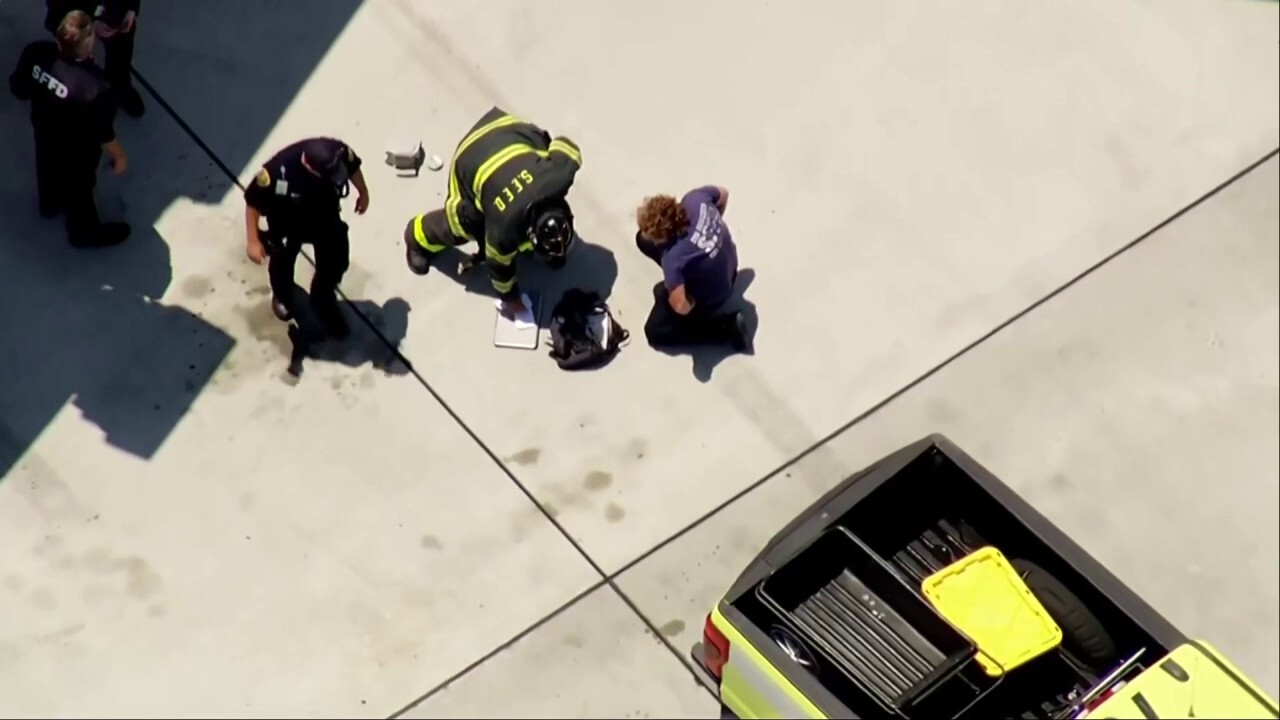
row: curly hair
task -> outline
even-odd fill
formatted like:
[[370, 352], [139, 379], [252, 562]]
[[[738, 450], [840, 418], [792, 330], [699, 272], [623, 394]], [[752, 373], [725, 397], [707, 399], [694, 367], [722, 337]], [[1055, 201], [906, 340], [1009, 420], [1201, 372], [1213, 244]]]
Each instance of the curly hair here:
[[636, 213], [640, 233], [642, 237], [658, 245], [664, 245], [670, 242], [689, 225], [689, 219], [682, 205], [671, 195], [657, 195], [646, 198]]

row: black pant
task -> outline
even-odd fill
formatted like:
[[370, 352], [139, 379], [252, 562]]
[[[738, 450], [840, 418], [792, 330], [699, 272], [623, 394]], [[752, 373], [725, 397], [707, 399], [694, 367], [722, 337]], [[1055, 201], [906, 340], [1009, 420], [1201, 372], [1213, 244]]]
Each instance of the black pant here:
[[698, 304], [686, 315], [681, 315], [671, 308], [668, 292], [663, 281], [654, 286], [654, 304], [645, 323], [644, 329], [646, 338], [652, 347], [659, 348], [731, 343], [735, 341], [736, 325], [736, 313], [724, 310], [723, 304], [710, 307]]
[[40, 213], [51, 217], [62, 211], [65, 215], [68, 236], [73, 241], [90, 238], [100, 230], [100, 219], [94, 198], [97, 174], [102, 155], [101, 149], [91, 145], [68, 143], [67, 138], [36, 130], [35, 135], [35, 152], [38, 196]]
[[137, 24], [136, 19], [134, 26], [128, 33], [118, 32], [114, 35], [102, 41], [105, 52], [104, 70], [111, 85], [119, 93], [132, 91], [133, 83], [131, 72], [134, 53]]
[[[460, 247], [470, 241], [453, 233], [445, 209], [437, 209], [412, 218], [407, 224], [403, 236], [406, 247], [406, 260], [411, 270], [418, 274], [426, 273], [434, 256], [451, 247]], [[477, 238], [483, 238], [483, 224], [463, 217], [464, 230]], [[483, 253], [482, 246], [475, 251]]]
[[[303, 245], [312, 244], [316, 267], [310, 289], [311, 301], [323, 304], [336, 301], [336, 290], [349, 266], [349, 245], [348, 226], [337, 217], [322, 223], [280, 223], [283, 228], [282, 232], [269, 231], [267, 239], [269, 255], [268, 266], [269, 282], [274, 298], [288, 307], [292, 307], [295, 263]], [[273, 223], [268, 216], [268, 225]]]
[[[688, 315], [679, 315], [670, 305], [670, 296], [664, 282], [660, 282], [653, 288], [654, 304], [644, 326], [646, 339], [652, 347], [673, 347], [712, 344], [721, 344], [732, 341], [736, 331], [734, 312], [722, 312], [724, 303], [708, 306], [697, 303]], [[662, 248], [645, 241], [637, 233], [636, 240], [637, 249], [661, 268]]]

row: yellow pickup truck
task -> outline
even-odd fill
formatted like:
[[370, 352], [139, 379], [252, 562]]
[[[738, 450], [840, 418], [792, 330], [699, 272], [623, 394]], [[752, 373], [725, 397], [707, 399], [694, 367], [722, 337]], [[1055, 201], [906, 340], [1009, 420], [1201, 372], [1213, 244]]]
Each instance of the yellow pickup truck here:
[[723, 718], [1278, 718], [1277, 703], [1209, 644], [1188, 638], [993, 475], [942, 436], [934, 435], [893, 453], [838, 485], [776, 535], [706, 617], [703, 640], [693, 650], [694, 659], [718, 685]]

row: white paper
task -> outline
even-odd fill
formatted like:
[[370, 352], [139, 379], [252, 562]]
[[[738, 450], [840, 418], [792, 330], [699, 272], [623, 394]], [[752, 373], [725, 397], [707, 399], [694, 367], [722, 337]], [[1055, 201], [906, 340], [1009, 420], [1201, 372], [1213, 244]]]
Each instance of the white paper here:
[[[524, 311], [516, 315], [510, 321], [516, 328], [521, 330], [535, 328], [536, 324], [533, 311], [533, 305], [528, 294], [522, 294], [521, 298], [524, 305]], [[504, 302], [500, 299], [496, 301], [496, 307], [501, 314]]]

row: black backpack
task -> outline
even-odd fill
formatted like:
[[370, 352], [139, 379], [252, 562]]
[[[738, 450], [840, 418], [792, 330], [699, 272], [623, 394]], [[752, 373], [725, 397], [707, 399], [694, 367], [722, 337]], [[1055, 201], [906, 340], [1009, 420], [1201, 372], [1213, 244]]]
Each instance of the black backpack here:
[[563, 370], [593, 369], [607, 364], [629, 338], [629, 332], [617, 323], [607, 306], [597, 293], [571, 288], [562, 296], [553, 309], [549, 331], [551, 349], [549, 354]]

